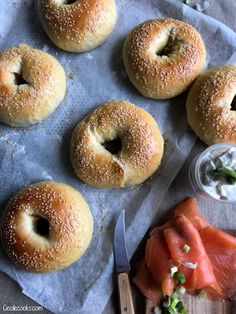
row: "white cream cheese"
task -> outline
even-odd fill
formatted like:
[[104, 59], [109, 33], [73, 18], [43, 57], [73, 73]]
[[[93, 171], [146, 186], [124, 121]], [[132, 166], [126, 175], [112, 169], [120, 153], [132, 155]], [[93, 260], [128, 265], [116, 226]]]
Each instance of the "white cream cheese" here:
[[223, 173], [223, 174], [218, 170], [223, 168], [221, 167], [225, 167], [231, 171], [236, 171], [236, 148], [232, 147], [227, 149], [222, 152], [222, 150], [217, 150], [209, 151], [204, 157], [199, 167], [199, 176], [201, 184], [206, 193], [210, 195], [216, 199], [228, 201], [236, 201], [236, 183], [230, 182], [229, 184], [229, 176]]

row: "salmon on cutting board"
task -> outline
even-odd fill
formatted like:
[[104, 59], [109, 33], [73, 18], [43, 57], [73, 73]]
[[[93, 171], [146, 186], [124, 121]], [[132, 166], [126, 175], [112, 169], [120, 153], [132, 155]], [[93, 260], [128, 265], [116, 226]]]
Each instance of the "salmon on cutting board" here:
[[[140, 268], [134, 281], [140, 290], [146, 297], [146, 314], [153, 313], [153, 308], [160, 303], [160, 294], [170, 296], [173, 292], [175, 281], [170, 277], [169, 266], [169, 261], [178, 267], [179, 270], [185, 275], [186, 281], [184, 285], [188, 292], [193, 294], [186, 293], [182, 298], [190, 314], [212, 314], [236, 314], [236, 301], [229, 301], [235, 298], [236, 292], [236, 241], [235, 232], [225, 232], [210, 225], [207, 220], [199, 214], [197, 199], [190, 198], [176, 207], [174, 218], [161, 227], [156, 228], [152, 231], [148, 240], [144, 259], [140, 265]], [[209, 298], [201, 298], [195, 295], [203, 288]], [[183, 251], [183, 247], [186, 243], [191, 249], [187, 253]], [[190, 265], [197, 265], [194, 269], [187, 266]]]

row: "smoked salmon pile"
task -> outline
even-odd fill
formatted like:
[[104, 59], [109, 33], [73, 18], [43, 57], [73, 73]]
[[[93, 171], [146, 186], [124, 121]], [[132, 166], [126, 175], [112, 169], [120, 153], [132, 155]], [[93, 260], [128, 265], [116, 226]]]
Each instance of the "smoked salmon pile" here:
[[171, 296], [175, 290], [177, 283], [173, 269], [178, 269], [178, 273], [183, 275], [184, 279], [181, 283], [185, 289], [190, 292], [195, 292], [204, 291], [209, 298], [216, 299], [234, 298], [236, 295], [236, 238], [210, 225], [205, 218], [202, 217], [198, 211], [198, 205], [197, 200], [193, 198], [189, 198], [178, 206], [175, 210], [175, 214], [173, 219], [162, 226], [154, 229], [151, 233], [146, 245], [145, 258], [141, 263], [136, 277], [134, 279], [135, 283], [144, 295], [149, 299], [155, 301], [160, 300], [160, 296]]

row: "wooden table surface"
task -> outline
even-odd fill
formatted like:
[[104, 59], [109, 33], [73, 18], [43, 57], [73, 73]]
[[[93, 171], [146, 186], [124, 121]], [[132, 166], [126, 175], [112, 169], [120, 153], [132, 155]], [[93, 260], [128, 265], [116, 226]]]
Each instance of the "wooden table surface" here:
[[[166, 211], [175, 205], [176, 202], [180, 201], [191, 194], [194, 195], [192, 191], [189, 188], [187, 173], [189, 163], [193, 157], [204, 149], [206, 147], [199, 141], [197, 141], [188, 159], [182, 168], [169, 190], [159, 209], [158, 214], [154, 223], [160, 223], [164, 221], [166, 216]], [[202, 213], [213, 223], [215, 216], [219, 217], [221, 214], [222, 220], [216, 222], [219, 228], [224, 228], [236, 229], [236, 207], [223, 205], [209, 201], [205, 201], [201, 200], [200, 202]], [[3, 305], [37, 305], [36, 303], [23, 294], [17, 284], [15, 283], [4, 274], [0, 273], [0, 313], [5, 313], [3, 309]], [[205, 13], [221, 21], [236, 31], [236, 0], [208, 0], [210, 3], [209, 9]], [[111, 314], [118, 313], [117, 292], [115, 290], [103, 313], [104, 314]], [[144, 313], [144, 299], [133, 285], [133, 294], [137, 314]], [[143, 252], [144, 243], [141, 244], [132, 260], [132, 266]], [[223, 219], [231, 212], [232, 218], [229, 226], [228, 221]], [[39, 313], [46, 314], [52, 313], [45, 309]], [[31, 313], [26, 311], [17, 313]]]

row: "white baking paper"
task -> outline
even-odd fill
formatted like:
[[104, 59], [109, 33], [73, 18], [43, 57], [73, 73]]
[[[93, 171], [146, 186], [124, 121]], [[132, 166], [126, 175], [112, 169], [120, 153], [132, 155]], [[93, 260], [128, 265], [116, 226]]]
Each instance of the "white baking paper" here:
[[[128, 252], [132, 255], [152, 221], [167, 190], [192, 148], [195, 138], [187, 125], [185, 109], [185, 95], [166, 101], [156, 101], [142, 97], [129, 81], [124, 70], [121, 55], [124, 40], [129, 30], [141, 22], [150, 18], [173, 17], [190, 23], [201, 33], [207, 49], [207, 61], [212, 66], [226, 63], [235, 50], [236, 44], [236, 34], [224, 25], [184, 5], [176, 0], [117, 0], [118, 19], [113, 33], [104, 45], [88, 53], [74, 54], [64, 52], [53, 45], [42, 30], [33, 0], [21, 1], [0, 1], [0, 50], [22, 43], [26, 43], [48, 52], [56, 57], [64, 67], [67, 73], [67, 92], [64, 100], [58, 109], [43, 123], [24, 129], [18, 129], [0, 125], [0, 208], [3, 208], [9, 198], [26, 185], [45, 179], [61, 181], [70, 184], [82, 192], [91, 207], [95, 223], [93, 239], [89, 248], [81, 259], [67, 269], [51, 274], [33, 274], [22, 271], [13, 266], [0, 248], [0, 269], [18, 282], [25, 294], [53, 312], [66, 314], [67, 313], [98, 314], [102, 312], [112, 292], [113, 286], [113, 235], [114, 225], [121, 210], [126, 210]], [[111, 99], [122, 99], [127, 100], [148, 110], [157, 120], [165, 140], [165, 152], [161, 167], [153, 177], [140, 186], [110, 190], [93, 188], [78, 180], [74, 173], [69, 160], [69, 148], [71, 133], [77, 122], [99, 105]]]

